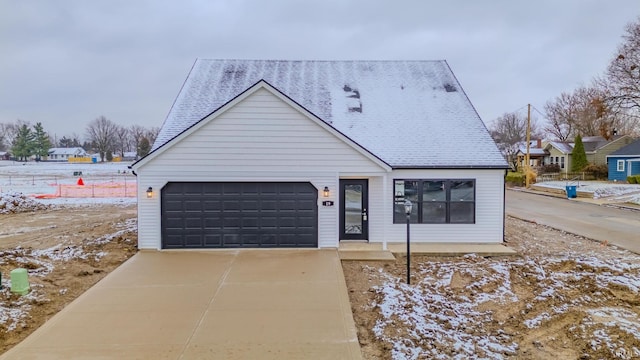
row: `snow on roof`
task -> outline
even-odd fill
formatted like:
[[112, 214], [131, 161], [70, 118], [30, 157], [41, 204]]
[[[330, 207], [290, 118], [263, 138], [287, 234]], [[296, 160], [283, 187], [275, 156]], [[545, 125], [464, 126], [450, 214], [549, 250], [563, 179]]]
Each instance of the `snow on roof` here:
[[[529, 152], [530, 155], [537, 155], [539, 156], [548, 155], [548, 151], [542, 148], [540, 148], [530, 147]], [[526, 154], [527, 151], [526, 146], [520, 146], [519, 148], [519, 152]]]
[[265, 60], [219, 60], [197, 59], [173, 105], [153, 146], [154, 151], [262, 79], [330, 125], [392, 166], [403, 167], [507, 167], [506, 163], [483, 123], [445, 61], [287, 61]]
[[54, 155], [52, 154], [61, 155], [73, 155], [86, 154], [86, 152], [83, 148], [77, 147], [74, 147], [70, 148], [50, 148], [48, 151], [49, 155]]
[[559, 151], [560, 151], [565, 154], [570, 154], [573, 150], [573, 146], [571, 143], [555, 141], [552, 141], [547, 144], [554, 147]]
[[640, 140], [637, 140], [617, 150], [609, 155], [610, 156], [640, 156]]

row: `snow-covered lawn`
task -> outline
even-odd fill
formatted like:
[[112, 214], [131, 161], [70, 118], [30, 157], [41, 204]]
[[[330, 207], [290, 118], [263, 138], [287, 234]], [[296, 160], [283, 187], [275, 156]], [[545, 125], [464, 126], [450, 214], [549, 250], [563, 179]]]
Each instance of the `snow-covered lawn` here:
[[[423, 279], [417, 284], [407, 285], [404, 280], [388, 273], [384, 269], [368, 267], [364, 271], [380, 278], [383, 284], [373, 288], [379, 299], [369, 306], [382, 313], [373, 330], [378, 338], [392, 344], [392, 359], [417, 359], [425, 358], [442, 359], [499, 359], [516, 356], [523, 333], [551, 326], [555, 320], [576, 311], [582, 312], [576, 323], [568, 325], [568, 332], [573, 336], [586, 340], [591, 348], [588, 352], [609, 353], [613, 358], [628, 359], [640, 357], [640, 349], [633, 346], [626, 339], [635, 339], [636, 345], [640, 340], [640, 316], [627, 304], [616, 301], [615, 289], [623, 289], [632, 293], [635, 297], [640, 296], [640, 265], [637, 256], [620, 251], [619, 259], [604, 259], [586, 254], [571, 256], [494, 259], [472, 256], [446, 261], [425, 262], [420, 264], [418, 277]], [[509, 313], [524, 302], [526, 306], [511, 316], [495, 315], [500, 312]], [[524, 328], [512, 325], [517, 320]]]
[[593, 193], [594, 199], [606, 199], [612, 202], [626, 202], [640, 204], [640, 184], [626, 184], [592, 181], [566, 182], [568, 181], [550, 181], [537, 183], [536, 186], [545, 187], [564, 190], [567, 185], [578, 185], [577, 190], [587, 192]]
[[343, 262], [364, 358], [426, 359], [640, 359], [640, 256], [629, 251], [521, 220], [508, 218], [506, 232], [508, 245], [521, 255], [506, 257], [482, 257], [474, 254], [461, 257], [436, 257], [415, 255], [412, 260], [411, 286], [406, 284], [406, 259], [401, 255], [395, 263], [380, 264], [373, 262]]
[[[136, 178], [128, 168], [131, 162], [98, 163], [94, 164], [90, 163], [83, 164], [62, 162], [28, 162], [0, 161], [0, 193], [15, 195], [19, 194], [31, 198], [40, 203], [50, 205], [87, 206], [98, 204], [106, 204], [127, 205], [136, 203], [136, 199], [130, 192], [128, 197], [122, 196], [94, 197], [71, 197], [67, 196], [48, 198], [36, 198], [36, 196], [60, 193], [60, 186], [76, 185], [81, 176], [86, 187], [90, 187], [94, 184], [101, 184], [110, 183], [123, 185], [136, 183]], [[83, 173], [79, 176], [73, 173]]]

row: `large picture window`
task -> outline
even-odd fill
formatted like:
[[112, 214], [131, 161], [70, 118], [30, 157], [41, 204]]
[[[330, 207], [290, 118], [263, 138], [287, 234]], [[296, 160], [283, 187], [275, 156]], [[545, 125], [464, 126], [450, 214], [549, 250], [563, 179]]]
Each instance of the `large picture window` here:
[[409, 180], [398, 179], [394, 181], [394, 223], [406, 223], [406, 216], [404, 209], [404, 200], [409, 200], [414, 204], [410, 218], [410, 223], [475, 223], [475, 180], [469, 179], [451, 179], [447, 180], [435, 179]]

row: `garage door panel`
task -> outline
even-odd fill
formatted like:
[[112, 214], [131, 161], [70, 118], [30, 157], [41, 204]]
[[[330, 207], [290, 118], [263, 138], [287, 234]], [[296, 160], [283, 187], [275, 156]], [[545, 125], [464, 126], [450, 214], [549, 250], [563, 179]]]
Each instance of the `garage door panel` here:
[[[203, 200], [202, 203], [202, 210], [205, 211], [219, 211], [221, 208], [221, 201], [219, 200]], [[203, 194], [203, 196], [208, 196], [205, 194]]]
[[185, 228], [190, 229], [196, 229], [201, 230], [202, 228], [202, 224], [203, 222], [201, 218], [187, 218], [184, 220]]
[[222, 238], [222, 234], [218, 233], [216, 234], [205, 234], [204, 239], [204, 247], [221, 247], [223, 243]]
[[164, 210], [169, 212], [172, 211], [180, 211], [180, 213], [183, 209], [183, 204], [181, 200], [180, 199], [172, 200], [168, 200], [168, 198], [165, 202], [164, 206]]
[[194, 233], [186, 235], [185, 238], [185, 246], [188, 247], [202, 247], [203, 243], [203, 238], [199, 232]]
[[242, 211], [255, 211], [257, 212], [260, 208], [260, 201], [257, 199], [243, 199], [240, 203], [240, 204]]
[[240, 235], [236, 233], [233, 233], [229, 234], [223, 234], [223, 247], [241, 247], [242, 244], [240, 240]]
[[317, 189], [309, 183], [170, 183], [162, 189], [161, 199], [162, 207], [162, 235], [164, 248], [184, 248], [261, 247], [317, 247]]
[[207, 216], [204, 220], [204, 225], [205, 229], [209, 229], [213, 230], [218, 229], [222, 229], [223, 227], [223, 223], [222, 218], [219, 217], [221, 216], [209, 216], [215, 214], [207, 214]]

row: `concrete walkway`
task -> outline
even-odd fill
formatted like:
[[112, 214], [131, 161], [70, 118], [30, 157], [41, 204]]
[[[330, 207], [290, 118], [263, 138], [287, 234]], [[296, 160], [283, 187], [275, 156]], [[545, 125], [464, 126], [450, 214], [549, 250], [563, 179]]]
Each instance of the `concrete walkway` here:
[[[479, 243], [411, 243], [410, 248], [411, 254], [416, 255], [443, 256], [462, 256], [468, 254], [476, 254], [480, 256], [500, 256], [517, 255], [516, 251], [508, 247], [502, 243], [495, 244]], [[341, 242], [339, 249], [340, 260], [369, 261], [396, 261], [394, 254], [399, 254], [406, 255], [406, 243], [388, 243], [387, 250], [382, 250], [382, 243], [352, 242]]]
[[0, 359], [135, 359], [361, 359], [361, 354], [340, 261], [336, 250], [244, 250], [240, 251], [218, 251], [140, 252], [74, 301], [22, 342], [3, 355]]

